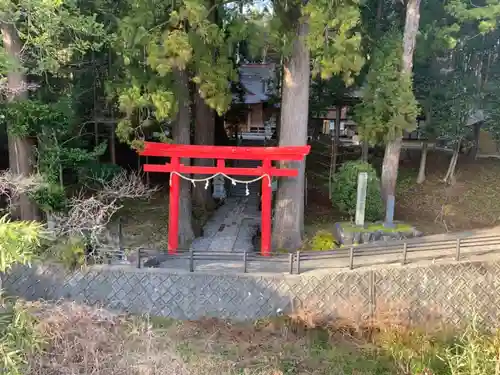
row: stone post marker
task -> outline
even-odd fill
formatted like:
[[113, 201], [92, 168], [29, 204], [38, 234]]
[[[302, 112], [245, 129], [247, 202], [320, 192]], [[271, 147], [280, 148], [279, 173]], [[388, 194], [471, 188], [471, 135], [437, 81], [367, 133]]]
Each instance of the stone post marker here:
[[386, 208], [386, 214], [385, 219], [384, 226], [388, 228], [393, 228], [394, 226], [394, 218], [395, 202], [395, 198], [393, 195], [389, 195], [387, 199]]
[[356, 226], [360, 226], [360, 227], [364, 226], [365, 216], [366, 195], [367, 191], [367, 184], [368, 176], [367, 172], [360, 172], [358, 176], [357, 193], [356, 213], [355, 218], [355, 222]]

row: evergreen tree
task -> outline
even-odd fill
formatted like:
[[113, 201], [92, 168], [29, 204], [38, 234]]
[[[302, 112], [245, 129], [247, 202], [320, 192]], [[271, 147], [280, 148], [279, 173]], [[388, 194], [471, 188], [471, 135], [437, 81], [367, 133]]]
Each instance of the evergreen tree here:
[[[277, 18], [275, 33], [281, 36], [281, 50], [284, 57], [279, 146], [305, 145], [307, 141], [309, 90], [311, 74], [320, 74], [322, 78], [328, 78], [335, 74], [341, 76], [348, 85], [354, 83], [353, 75], [359, 73], [365, 61], [360, 51], [361, 35], [358, 30], [360, 19], [359, 5], [357, 1], [334, 1], [313, 0], [306, 2], [293, 2], [277, 0], [273, 2], [274, 12]], [[275, 248], [298, 249], [302, 244], [304, 210], [305, 162], [289, 163], [299, 170], [299, 177], [282, 179], [279, 184], [277, 195], [275, 220], [273, 231]]]
[[[64, 69], [74, 56], [90, 49], [98, 49], [104, 38], [103, 25], [97, 22], [94, 15], [85, 14], [74, 1], [28, 0], [30, 1], [5, 1], [0, 4], [2, 44], [1, 72], [3, 76], [2, 91], [8, 102], [19, 100], [28, 100], [31, 92], [38, 87], [35, 76], [43, 76], [45, 81], [50, 77], [65, 75]], [[14, 173], [25, 176], [32, 173], [35, 163], [33, 159], [33, 141], [28, 136], [30, 130], [17, 123], [12, 122], [7, 125], [10, 170]], [[14, 214], [24, 220], [38, 219], [36, 207], [25, 194], [21, 196], [17, 205], [18, 211]]]

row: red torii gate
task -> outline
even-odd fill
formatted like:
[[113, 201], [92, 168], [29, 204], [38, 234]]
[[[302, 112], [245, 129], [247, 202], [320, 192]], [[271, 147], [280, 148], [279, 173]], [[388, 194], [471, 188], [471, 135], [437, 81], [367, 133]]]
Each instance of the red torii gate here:
[[[261, 216], [261, 255], [270, 255], [271, 245], [271, 233], [272, 215], [271, 200], [272, 194], [271, 181], [272, 177], [296, 177], [299, 172], [295, 169], [272, 167], [272, 161], [301, 161], [310, 151], [310, 146], [270, 147], [242, 147], [220, 146], [185, 145], [150, 142], [145, 142], [144, 150], [140, 152], [140, 156], [170, 157], [170, 163], [162, 164], [144, 164], [144, 172], [158, 172], [171, 173], [170, 181], [168, 241], [168, 253], [175, 253], [178, 247], [179, 200], [180, 184], [180, 178], [178, 174], [195, 174], [214, 175], [218, 173], [223, 173], [227, 175], [252, 176], [262, 176], [262, 192], [261, 201], [262, 205]], [[251, 168], [244, 168], [226, 167], [224, 161], [228, 159], [233, 160], [262, 160], [262, 166]], [[212, 159], [217, 159], [216, 166], [193, 166], [181, 164], [181, 158]]]

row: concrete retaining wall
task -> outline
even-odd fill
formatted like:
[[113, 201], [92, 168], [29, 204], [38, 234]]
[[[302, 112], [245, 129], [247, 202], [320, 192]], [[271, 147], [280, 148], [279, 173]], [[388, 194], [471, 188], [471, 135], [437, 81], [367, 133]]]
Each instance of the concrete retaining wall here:
[[327, 315], [341, 315], [357, 319], [377, 316], [388, 311], [404, 309], [417, 324], [429, 320], [429, 314], [437, 316], [451, 324], [467, 323], [474, 314], [488, 322], [498, 322], [500, 317], [500, 261], [438, 264], [423, 266], [390, 267], [330, 272], [310, 272], [302, 275], [220, 274], [173, 272], [162, 269], [138, 269], [120, 266], [96, 266], [80, 271], [68, 272], [58, 266], [39, 264], [30, 268], [18, 267], [4, 277], [3, 284], [8, 293], [30, 299], [43, 299], [52, 300], [64, 298], [137, 314], [145, 313], [182, 319], [193, 319], [210, 316], [240, 320], [255, 319], [274, 315], [282, 311], [286, 313], [301, 307]]

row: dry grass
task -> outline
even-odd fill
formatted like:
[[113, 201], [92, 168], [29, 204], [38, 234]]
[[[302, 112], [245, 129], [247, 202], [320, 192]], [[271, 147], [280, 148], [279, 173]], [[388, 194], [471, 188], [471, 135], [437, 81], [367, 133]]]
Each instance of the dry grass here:
[[198, 321], [176, 322], [162, 318], [149, 319], [114, 314], [106, 310], [88, 307], [73, 303], [50, 304], [46, 303], [28, 303], [28, 307], [39, 319], [37, 329], [46, 339], [44, 352], [30, 354], [28, 375], [66, 375], [81, 374], [116, 375], [151, 375], [155, 374], [186, 375], [302, 375], [352, 374], [365, 375], [382, 375], [393, 374], [387, 361], [376, 358], [377, 351], [360, 339], [356, 340], [344, 333], [333, 334], [324, 328], [310, 325], [299, 316], [273, 318], [250, 323], [235, 323], [214, 319], [206, 319]]
[[28, 304], [29, 309], [38, 316], [39, 322], [37, 329], [46, 340], [46, 351], [32, 354], [29, 360], [30, 370], [27, 375], [70, 375], [77, 374], [122, 375], [150, 375], [159, 374], [186, 375], [190, 374], [182, 360], [177, 356], [173, 344], [164, 330], [153, 329], [152, 325], [139, 319], [129, 319], [102, 309], [93, 308], [74, 303], [49, 304], [45, 303]]
[[189, 323], [178, 326], [175, 335], [183, 344], [178, 348], [186, 361], [192, 365], [197, 374], [208, 374], [216, 371], [221, 374], [242, 375], [327, 375], [333, 374], [386, 375], [393, 374], [390, 364], [382, 358], [377, 358], [378, 350], [361, 339], [357, 340], [341, 332], [310, 325], [311, 321], [305, 323], [299, 315], [261, 320], [253, 323], [234, 323], [213, 319]]
[[[205, 319], [197, 321], [176, 322], [165, 318], [149, 318], [118, 315], [102, 309], [87, 307], [73, 303], [50, 304], [46, 303], [28, 303], [28, 307], [39, 319], [37, 329], [46, 339], [46, 350], [31, 355], [29, 359], [30, 368], [26, 375], [68, 375], [78, 374], [119, 375], [123, 374], [138, 375], [166, 374], [171, 375], [352, 375], [448, 375], [453, 374], [440, 357], [451, 347], [443, 340], [442, 329], [435, 325], [416, 329], [411, 326], [412, 319], [406, 308], [392, 304], [386, 309], [380, 308], [369, 321], [353, 311], [344, 318], [324, 318], [314, 308], [297, 310], [292, 316], [285, 316], [244, 323], [237, 323], [216, 319]], [[476, 347], [473, 354], [486, 353], [484, 360], [489, 361], [493, 358], [500, 365], [498, 359], [492, 354], [498, 342], [477, 332], [473, 340], [463, 341], [465, 350], [473, 343]], [[463, 371], [455, 373], [461, 375], [484, 375], [490, 373], [482, 371], [471, 372], [461, 364]], [[463, 360], [463, 355], [455, 361]]]

